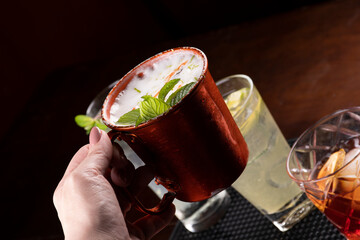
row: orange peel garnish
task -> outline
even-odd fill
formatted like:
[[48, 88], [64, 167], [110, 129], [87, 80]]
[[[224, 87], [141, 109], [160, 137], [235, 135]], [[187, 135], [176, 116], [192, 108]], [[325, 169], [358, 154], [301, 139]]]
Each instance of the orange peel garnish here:
[[344, 163], [346, 154], [345, 150], [341, 148], [339, 151], [332, 153], [328, 160], [327, 161], [321, 169], [317, 177], [318, 179], [326, 176], [332, 173], [333, 173], [342, 167]]

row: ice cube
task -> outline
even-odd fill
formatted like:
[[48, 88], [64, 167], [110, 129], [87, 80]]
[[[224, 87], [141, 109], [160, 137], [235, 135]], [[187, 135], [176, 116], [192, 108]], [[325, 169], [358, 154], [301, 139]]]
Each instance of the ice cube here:
[[346, 155], [342, 165], [340, 167], [345, 166], [343, 165], [349, 164], [336, 174], [336, 176], [339, 177], [343, 177], [354, 178], [358, 176], [359, 176], [359, 170], [360, 152], [360, 148], [355, 148], [346, 153]]
[[356, 175], [357, 177], [358, 173], [356, 171], [358, 170], [357, 166], [360, 159], [360, 148], [355, 148], [351, 150], [346, 154], [344, 165], [352, 161], [343, 171], [342, 169], [343, 173], [349, 174], [348, 173], [352, 175]]
[[360, 182], [359, 177], [360, 152], [360, 148], [354, 148], [347, 153], [343, 165], [349, 164], [346, 166], [335, 175], [336, 181], [335, 191], [338, 193], [349, 193], [353, 191], [357, 187], [358, 187]]

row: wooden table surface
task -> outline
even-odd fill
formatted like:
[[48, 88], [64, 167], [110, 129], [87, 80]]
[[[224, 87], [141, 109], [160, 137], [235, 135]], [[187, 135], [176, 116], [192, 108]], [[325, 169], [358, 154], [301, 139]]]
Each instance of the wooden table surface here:
[[[187, 45], [197, 47], [204, 51], [208, 58], [210, 72], [215, 80], [234, 74], [241, 73], [251, 77], [286, 138], [293, 138], [298, 136], [308, 127], [320, 118], [338, 109], [360, 105], [360, 0], [339, 0], [326, 2], [270, 17], [240, 24], [179, 40], [159, 44], [127, 55], [92, 63], [87, 63], [58, 71], [53, 73], [34, 95], [11, 129], [0, 147], [5, 160], [0, 182], [4, 195], [3, 211], [9, 225], [17, 226], [17, 231], [10, 233], [18, 239], [61, 239], [61, 228], [52, 204], [52, 194], [71, 157], [80, 146], [87, 143], [87, 136], [74, 123], [73, 119], [76, 114], [85, 113], [88, 104], [101, 89], [122, 76], [136, 64], [158, 52], [174, 47]], [[176, 220], [154, 239], [168, 239]]]

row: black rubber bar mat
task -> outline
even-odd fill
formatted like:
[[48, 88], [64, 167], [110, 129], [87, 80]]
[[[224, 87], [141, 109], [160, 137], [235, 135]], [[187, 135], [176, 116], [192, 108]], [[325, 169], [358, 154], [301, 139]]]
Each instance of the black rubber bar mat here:
[[[223, 218], [218, 223], [207, 230], [196, 233], [191, 233], [184, 227], [180, 221], [176, 225], [169, 240], [230, 240], [234, 239], [255, 240], [294, 240], [298, 239], [311, 240], [320, 240], [324, 239], [329, 240], [343, 240], [345, 239], [340, 233], [326, 218], [321, 212], [316, 209], [289, 230], [286, 232], [281, 232], [254, 207], [233, 188], [229, 188], [228, 191], [231, 197], [231, 204]], [[288, 140], [290, 146], [293, 144], [295, 139]]]
[[218, 223], [207, 230], [196, 233], [192, 233], [185, 229], [185, 228], [179, 220], [170, 238], [172, 240], [225, 240], [237, 239], [262, 240], [268, 239], [285, 240], [301, 239], [316, 240], [326, 239], [329, 240], [343, 240], [345, 239], [339, 232], [326, 218], [321, 212], [316, 209], [298, 223], [291, 229], [286, 232], [281, 232], [255, 208], [235, 190], [231, 188], [228, 191], [231, 197], [231, 204], [223, 218]]

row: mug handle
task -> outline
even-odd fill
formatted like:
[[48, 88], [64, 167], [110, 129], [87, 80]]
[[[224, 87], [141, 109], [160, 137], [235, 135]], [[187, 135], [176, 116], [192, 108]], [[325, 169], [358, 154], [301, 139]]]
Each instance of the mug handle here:
[[[126, 196], [131, 203], [133, 203], [136, 209], [144, 213], [151, 215], [158, 215], [168, 208], [173, 201], [176, 195], [176, 193], [172, 192], [167, 192], [156, 206], [152, 208], [147, 208], [141, 203], [139, 199], [130, 192], [127, 188], [123, 188], [123, 191]], [[110, 138], [112, 143], [117, 139], [121, 140], [120, 133], [116, 131], [112, 130], [108, 133], [109, 138]]]

